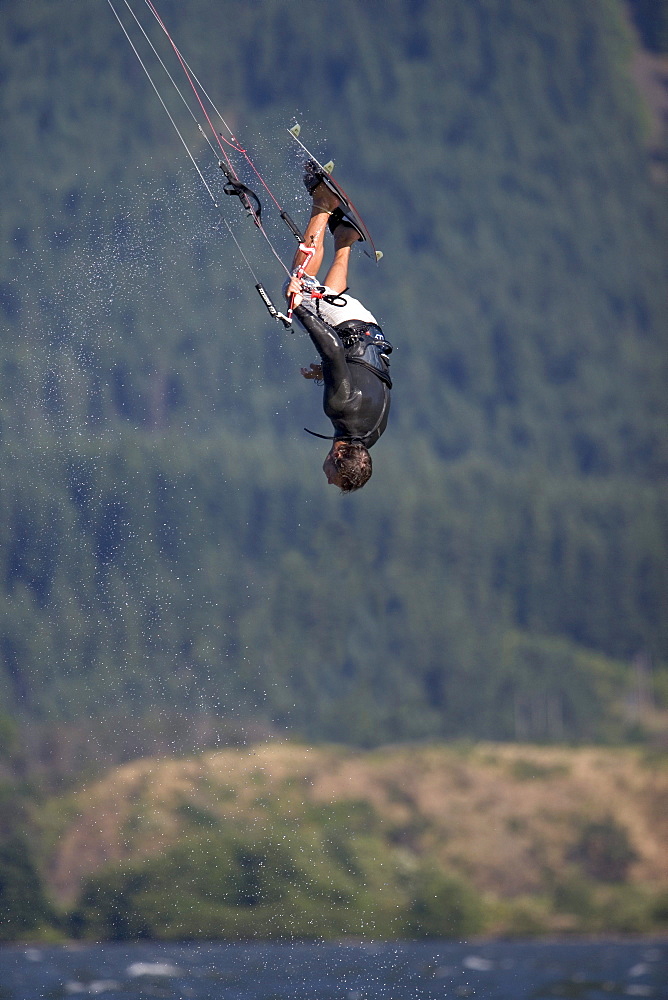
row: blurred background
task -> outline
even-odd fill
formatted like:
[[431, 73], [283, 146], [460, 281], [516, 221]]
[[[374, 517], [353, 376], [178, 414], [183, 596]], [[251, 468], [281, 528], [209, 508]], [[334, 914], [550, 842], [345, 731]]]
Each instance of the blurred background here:
[[[344, 498], [328, 487], [320, 468], [327, 446], [301, 429], [327, 430], [319, 389], [298, 374], [316, 356], [305, 333], [275, 325], [262, 306], [250, 275], [107, 3], [4, 0], [0, 32], [2, 217], [0, 415], [0, 745], [5, 817], [0, 828], [0, 879], [8, 909], [0, 935], [184, 936], [259, 933], [361, 933], [365, 916], [380, 933], [415, 934], [487, 929], [608, 929], [616, 908], [620, 931], [654, 928], [668, 920], [668, 894], [660, 859], [666, 835], [667, 622], [666, 292], [668, 7], [664, 0], [448, 0], [160, 2], [159, 11], [195, 72], [290, 214], [303, 224], [308, 212], [299, 150], [286, 131], [297, 118], [305, 142], [352, 194], [385, 257], [377, 266], [359, 252], [353, 264], [353, 290], [376, 313], [392, 345], [393, 407], [389, 429], [373, 451], [374, 476], [363, 492]], [[138, 31], [126, 3], [115, 4], [163, 89], [244, 252], [277, 303], [284, 273], [234, 199], [223, 197], [221, 172]], [[295, 242], [268, 204], [266, 224], [288, 264]], [[171, 55], [146, 6], [132, 4], [166, 60]], [[185, 892], [193, 893], [190, 925], [173, 916]], [[380, 886], [388, 876], [400, 906], [387, 908]]]

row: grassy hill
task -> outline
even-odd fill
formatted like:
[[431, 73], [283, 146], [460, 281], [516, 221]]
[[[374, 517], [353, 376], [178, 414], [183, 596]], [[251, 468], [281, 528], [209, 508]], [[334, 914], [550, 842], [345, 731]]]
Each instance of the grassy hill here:
[[189, 759], [148, 759], [123, 766], [70, 797], [52, 800], [41, 819], [49, 847], [44, 868], [52, 898], [74, 911], [69, 926], [83, 936], [134, 937], [337, 936], [463, 935], [468, 933], [643, 932], [661, 930], [668, 920], [668, 881], [666, 877], [668, 767], [666, 757], [638, 749], [556, 748], [506, 744], [401, 746], [366, 752], [271, 742], [251, 748], [205, 753]]

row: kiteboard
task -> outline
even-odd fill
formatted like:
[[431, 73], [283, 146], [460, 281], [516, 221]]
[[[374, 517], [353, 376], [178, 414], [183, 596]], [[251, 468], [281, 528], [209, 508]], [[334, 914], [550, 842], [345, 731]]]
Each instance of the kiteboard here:
[[335, 164], [331, 161], [323, 166], [300, 139], [301, 126], [297, 123], [288, 130], [308, 157], [314, 170], [314, 175], [318, 176], [327, 187], [339, 200], [340, 208], [334, 213], [333, 220], [335, 224], [337, 217], [353, 227], [358, 233], [363, 241], [369, 245], [370, 251], [364, 248], [366, 255], [379, 262], [383, 255], [381, 251], [376, 250], [373, 240], [365, 223], [352, 201], [339, 183], [331, 176]]

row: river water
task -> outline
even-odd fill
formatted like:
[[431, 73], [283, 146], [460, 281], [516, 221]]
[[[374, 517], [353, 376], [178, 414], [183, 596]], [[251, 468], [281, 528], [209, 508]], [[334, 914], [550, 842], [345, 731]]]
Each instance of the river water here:
[[8, 946], [0, 949], [0, 1000], [56, 1000], [67, 997], [101, 996], [105, 1000], [128, 1000], [132, 998], [164, 998], [168, 1000], [440, 1000], [444, 998], [476, 998], [480, 1000], [540, 1000], [559, 997], [580, 1000], [609, 1000], [616, 997], [647, 997], [668, 1000], [668, 940], [599, 940], [584, 941], [352, 943], [261, 943], [115, 944], [75, 945], [45, 948]]

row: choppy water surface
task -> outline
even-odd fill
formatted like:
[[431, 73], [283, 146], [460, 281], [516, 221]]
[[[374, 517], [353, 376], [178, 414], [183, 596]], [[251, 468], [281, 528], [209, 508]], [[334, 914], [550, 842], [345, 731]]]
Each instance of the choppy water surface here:
[[100, 996], [107, 1000], [158, 997], [168, 1000], [359, 1000], [430, 1000], [473, 997], [488, 1000], [536, 1000], [573, 997], [577, 1000], [610, 1000], [615, 997], [645, 997], [668, 1000], [668, 941], [589, 941], [585, 942], [490, 942], [470, 944], [443, 942], [369, 944], [348, 943], [306, 944], [109, 944], [43, 948], [8, 947], [0, 950], [0, 1000], [52, 1000], [75, 996]]

